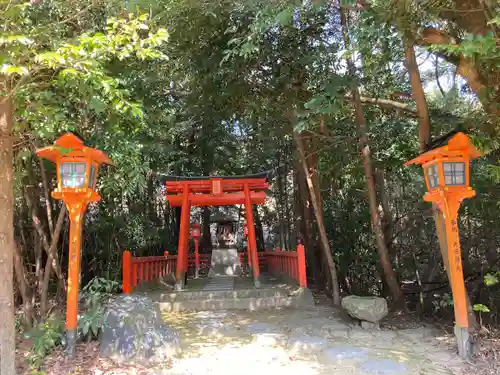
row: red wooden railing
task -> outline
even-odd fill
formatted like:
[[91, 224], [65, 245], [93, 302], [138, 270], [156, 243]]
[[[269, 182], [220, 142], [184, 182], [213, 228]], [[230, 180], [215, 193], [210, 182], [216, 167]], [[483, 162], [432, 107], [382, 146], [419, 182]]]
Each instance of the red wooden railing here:
[[[123, 254], [123, 258], [122, 271], [123, 271], [122, 286], [124, 293], [131, 293], [136, 285], [142, 282], [151, 281], [159, 277], [167, 276], [167, 274], [175, 272], [177, 261], [177, 255], [169, 255], [167, 251], [163, 256], [133, 257], [130, 251], [126, 250]], [[211, 254], [199, 254], [199, 269], [205, 269], [210, 268]], [[188, 268], [195, 269], [195, 254], [189, 254], [188, 259]]]
[[268, 271], [272, 273], [279, 273], [287, 275], [298, 282], [301, 288], [307, 287], [305, 253], [304, 245], [297, 245], [297, 251], [280, 251], [276, 249], [278, 251], [266, 251], [266, 258]]
[[[272, 252], [272, 250], [268, 249], [267, 248], [265, 252], [258, 252], [259, 265], [260, 269], [264, 269], [267, 265], [267, 256], [268, 252]], [[248, 254], [245, 252], [240, 252], [239, 255], [239, 261], [241, 265], [245, 265], [248, 264]]]
[[[211, 264], [211, 254], [199, 254], [199, 268], [202, 269], [210, 268]], [[195, 262], [196, 262], [195, 258], [195, 254], [189, 254], [188, 257], [188, 268], [195, 268], [196, 266]]]
[[144, 281], [151, 281], [159, 277], [165, 276], [170, 273], [175, 271], [177, 260], [177, 256], [170, 256], [166, 251], [164, 256], [137, 257], [133, 257], [130, 251], [124, 251], [123, 256], [123, 284], [122, 286], [124, 293], [131, 293], [136, 285]]
[[[164, 256], [133, 257], [131, 252], [127, 250], [123, 254], [123, 289], [124, 293], [131, 293], [137, 284], [142, 282], [151, 281], [159, 277], [175, 272], [177, 261], [177, 256], [168, 254], [166, 251]], [[306, 277], [305, 250], [303, 245], [298, 245], [297, 251], [273, 251], [267, 248], [265, 252], [258, 252], [259, 265], [262, 269], [267, 268], [267, 272], [284, 274], [296, 280], [302, 288], [307, 286]], [[200, 269], [206, 269], [210, 268], [211, 262], [211, 254], [199, 254], [199, 265]], [[195, 268], [195, 254], [189, 254], [188, 259], [188, 268]], [[240, 264], [247, 264], [247, 253], [239, 253]]]

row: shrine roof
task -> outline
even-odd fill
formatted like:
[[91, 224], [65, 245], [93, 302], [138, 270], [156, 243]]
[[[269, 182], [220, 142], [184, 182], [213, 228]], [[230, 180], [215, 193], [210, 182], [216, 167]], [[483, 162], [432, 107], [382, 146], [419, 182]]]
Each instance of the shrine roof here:
[[194, 181], [207, 181], [213, 179], [231, 180], [256, 179], [265, 179], [265, 181], [269, 181], [271, 175], [271, 171], [265, 171], [257, 173], [246, 175], [224, 176], [172, 176], [164, 175], [160, 178], [164, 182], [168, 181], [169, 182]]

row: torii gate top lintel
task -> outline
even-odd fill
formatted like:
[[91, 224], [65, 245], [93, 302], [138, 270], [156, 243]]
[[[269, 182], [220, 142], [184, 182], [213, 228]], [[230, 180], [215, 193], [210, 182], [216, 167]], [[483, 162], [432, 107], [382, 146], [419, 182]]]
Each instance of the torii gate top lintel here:
[[252, 204], [263, 204], [266, 198], [266, 194], [263, 190], [268, 189], [268, 172], [263, 172], [258, 174], [243, 176], [231, 176], [233, 177], [219, 176], [185, 177], [181, 176], [170, 176], [165, 178], [166, 189], [167, 191], [166, 198], [172, 206], [181, 206], [184, 198], [183, 195], [187, 193], [190, 204], [196, 206], [211, 206], [226, 205], [245, 204], [245, 198], [247, 190]]

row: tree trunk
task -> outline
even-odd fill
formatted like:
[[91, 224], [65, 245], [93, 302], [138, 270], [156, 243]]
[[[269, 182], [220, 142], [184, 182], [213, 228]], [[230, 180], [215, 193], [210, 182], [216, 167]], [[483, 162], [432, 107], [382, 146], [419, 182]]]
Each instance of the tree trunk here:
[[[417, 112], [419, 120], [419, 130], [420, 152], [425, 152], [431, 140], [431, 130], [428, 107], [426, 100], [414, 51], [414, 47], [411, 43], [406, 43], [405, 48], [405, 64], [410, 76], [412, 91], [412, 95], [416, 103]], [[443, 214], [434, 202], [432, 208], [440, 250], [446, 272], [451, 286], [451, 281], [449, 271], [448, 249], [446, 233], [446, 226]], [[467, 307], [469, 315], [469, 319], [470, 325], [474, 330], [478, 329], [478, 323], [468, 295], [467, 296]]]
[[283, 203], [284, 215], [283, 215], [285, 231], [285, 241], [287, 245], [289, 250], [293, 250], [293, 246], [291, 241], [292, 237], [291, 235], [292, 227], [292, 221], [290, 217], [290, 212], [288, 188], [288, 176], [290, 168], [289, 166], [288, 159], [289, 157], [288, 142], [286, 142], [283, 149], [284, 157], [284, 162], [283, 185]]
[[303, 221], [302, 232], [307, 258], [311, 265], [312, 271], [313, 269], [312, 275], [314, 279], [317, 292], [320, 292], [325, 287], [324, 279], [320, 277], [322, 265], [323, 255], [321, 252], [317, 243], [312, 216], [310, 196], [307, 184], [306, 175], [302, 167], [300, 154], [297, 151], [296, 156], [296, 165], [297, 183], [301, 204], [301, 211], [303, 215]]
[[[48, 241], [48, 237], [43, 227], [38, 215], [36, 202], [38, 201], [32, 196], [33, 192], [32, 187], [26, 186], [25, 189], [25, 197], [27, 205], [33, 221], [33, 224], [40, 238], [43, 248], [47, 254], [47, 256], [50, 256], [50, 246]], [[61, 285], [64, 285], [64, 281], [63, 274], [61, 270], [57, 253], [52, 257], [52, 267]]]
[[277, 210], [277, 214], [279, 225], [279, 234], [280, 248], [283, 250], [287, 248], [286, 240], [285, 236], [284, 213], [285, 208], [283, 202], [283, 195], [284, 197], [283, 190], [282, 174], [281, 161], [281, 151], [278, 151], [277, 155], [278, 173], [276, 177], [277, 183], [278, 195], [277, 193], [278, 201]]
[[[15, 325], [14, 304], [13, 265], [15, 248], [14, 239], [13, 208], [14, 204], [13, 181], [13, 141], [11, 137], [13, 122], [13, 108], [11, 98], [2, 96], [0, 100], [0, 212], [0, 326], [1, 343], [0, 348], [0, 375], [16, 375], [15, 360]], [[0, 76], [0, 93], [9, 94], [9, 88], [5, 77]]]
[[430, 143], [431, 138], [430, 133], [430, 119], [424, 91], [422, 86], [421, 79], [416, 59], [413, 45], [406, 43], [405, 48], [405, 64], [409, 73], [412, 90], [412, 96], [416, 103], [417, 114], [419, 121], [419, 134], [420, 148], [421, 152], [426, 151]]
[[45, 203], [46, 205], [47, 217], [49, 229], [50, 234], [52, 234], [54, 230], [53, 218], [52, 213], [52, 203], [50, 197], [50, 191], [47, 178], [46, 171], [44, 165], [44, 160], [40, 158], [40, 170], [42, 179], [42, 183], [44, 192]]
[[[307, 131], [307, 139], [303, 138], [304, 155], [306, 156], [306, 163], [308, 167], [308, 172], [311, 178], [312, 184], [317, 196], [321, 198], [318, 201], [318, 213], [323, 219], [324, 217], [323, 203], [322, 198], [320, 180], [318, 170], [318, 160], [317, 151], [320, 147], [317, 143], [317, 137], [315, 137], [313, 133]], [[331, 283], [331, 276], [329, 273], [330, 268], [327, 266], [328, 262], [325, 258], [324, 255], [327, 250], [323, 246], [323, 241], [320, 240], [316, 247], [317, 251], [317, 257], [320, 261], [320, 273], [325, 281], [325, 290], [333, 290]], [[323, 115], [320, 119], [320, 128], [323, 133], [324, 130], [324, 122]], [[307, 176], [305, 180], [307, 183]]]
[[212, 249], [212, 239], [210, 229], [210, 222], [211, 212], [210, 207], [204, 207], [203, 210], [203, 232], [201, 244], [201, 248], [207, 251], [211, 251]]
[[[359, 144], [361, 151], [367, 187], [368, 199], [373, 231], [379, 256], [384, 273], [386, 282], [393, 300], [397, 304], [404, 304], [404, 297], [394, 272], [384, 236], [381, 219], [378, 210], [376, 192], [371, 161], [371, 155], [366, 132], [366, 124], [358, 87], [357, 83], [353, 81], [351, 88], [355, 110], [356, 120], [358, 125], [359, 139]], [[346, 18], [343, 9], [340, 9], [340, 13], [346, 50], [351, 48]], [[348, 56], [346, 59], [349, 73], [354, 81], [356, 73], [354, 64]]]
[[33, 306], [32, 294], [33, 292], [30, 287], [28, 283], [26, 275], [27, 275], [26, 268], [23, 259], [22, 253], [18, 244], [14, 248], [15, 251], [14, 256], [14, 267], [16, 279], [23, 303], [23, 311], [26, 325], [29, 327], [32, 327], [35, 318]]
[[61, 207], [54, 231], [52, 234], [52, 242], [50, 246], [46, 263], [43, 282], [41, 287], [40, 306], [40, 316], [44, 317], [44, 316], [47, 311], [48, 289], [53, 260], [54, 260], [57, 253], [58, 244], [61, 231], [63, 226], [66, 213], [67, 209], [65, 204], [62, 204]]
[[252, 205], [252, 210], [255, 222], [255, 226], [257, 249], [262, 249], [264, 252], [265, 248], [264, 234], [263, 229], [262, 222], [258, 209], [257, 205]]
[[34, 247], [35, 255], [35, 274], [37, 282], [36, 289], [39, 293], [41, 290], [41, 286], [43, 283], [43, 269], [42, 265], [43, 257], [43, 253], [41, 241], [35, 229], [33, 232]]
[[312, 205], [314, 209], [322, 246], [329, 270], [330, 271], [332, 287], [332, 293], [333, 303], [336, 305], [340, 305], [340, 293], [336, 267], [333, 258], [329, 244], [324, 223], [324, 219], [321, 210], [320, 200], [321, 200], [320, 192], [315, 190], [311, 174], [309, 172], [301, 136], [294, 131], [293, 134], [297, 147], [302, 168], [305, 175], [311, 199]]
[[389, 200], [386, 189], [385, 177], [385, 173], [383, 169], [375, 169], [375, 177], [377, 189], [378, 196], [381, 204], [382, 210], [382, 220], [383, 226], [384, 236], [389, 253], [391, 253], [392, 243], [392, 239], [394, 231], [393, 218], [389, 204]]

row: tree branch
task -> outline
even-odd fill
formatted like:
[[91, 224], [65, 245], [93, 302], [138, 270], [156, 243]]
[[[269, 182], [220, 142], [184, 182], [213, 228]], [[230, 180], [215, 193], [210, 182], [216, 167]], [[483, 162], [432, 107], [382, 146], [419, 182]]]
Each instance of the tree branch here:
[[[381, 99], [362, 96], [360, 97], [362, 104], [371, 104], [394, 109], [401, 110], [416, 116], [416, 109], [412, 105], [408, 104], [387, 99]], [[345, 98], [352, 101], [352, 96], [350, 95]]]

